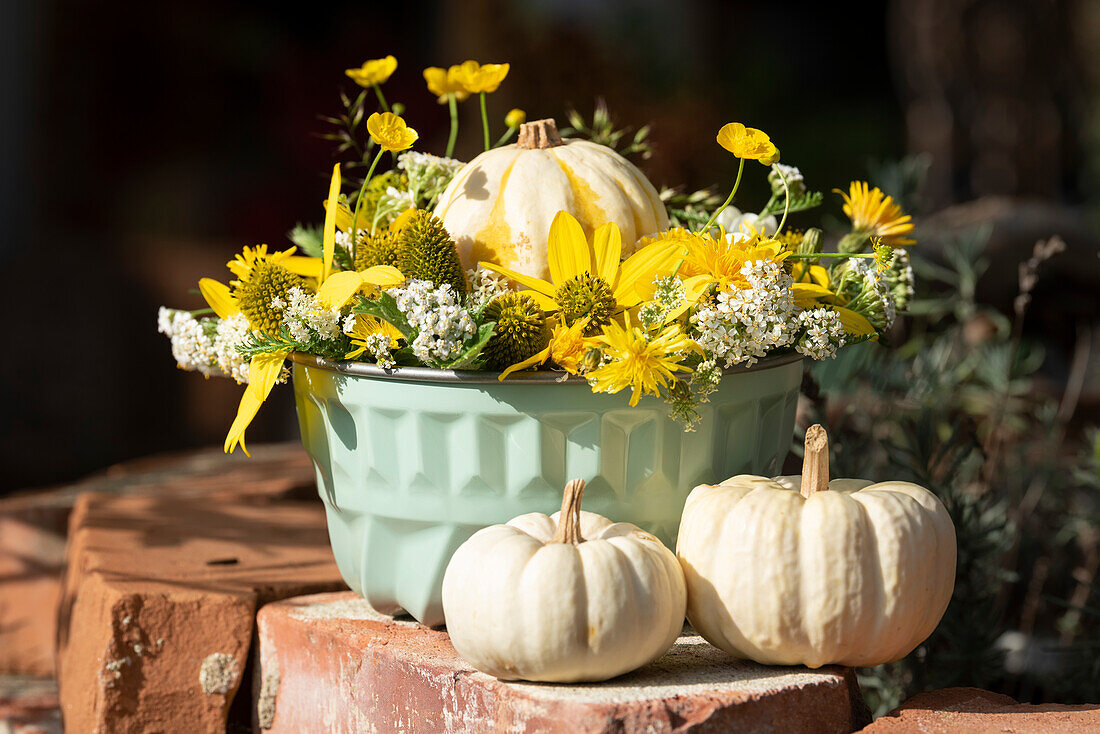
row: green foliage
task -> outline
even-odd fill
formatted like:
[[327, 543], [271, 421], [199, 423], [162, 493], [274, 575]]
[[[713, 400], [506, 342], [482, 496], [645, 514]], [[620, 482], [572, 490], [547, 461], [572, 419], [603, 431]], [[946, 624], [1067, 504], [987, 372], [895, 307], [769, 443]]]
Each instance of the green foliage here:
[[671, 227], [677, 227], [693, 230], [697, 230], [707, 223], [712, 213], [723, 201], [723, 197], [710, 189], [702, 189], [687, 193], [673, 188], [663, 188], [659, 195], [666, 207]]
[[323, 234], [321, 225], [303, 225], [298, 222], [288, 235], [288, 239], [297, 247], [301, 255], [313, 257], [323, 257]]
[[352, 309], [352, 313], [370, 315], [390, 323], [400, 331], [407, 341], [414, 337], [416, 332], [411, 326], [392, 295], [384, 291], [371, 300], [360, 295], [358, 305]]
[[292, 337], [285, 326], [281, 326], [276, 333], [258, 331], [250, 333], [236, 350], [249, 360], [262, 353], [269, 353], [294, 351], [313, 354], [328, 360], [342, 360], [351, 348], [350, 340], [342, 334], [336, 340], [327, 340], [315, 338], [305, 342], [299, 341]]
[[591, 123], [587, 122], [582, 114], [573, 108], [567, 111], [569, 126], [561, 129], [560, 133], [562, 137], [572, 137], [586, 139], [601, 145], [605, 145], [625, 157], [637, 155], [644, 159], [650, 158], [652, 154], [652, 147], [648, 139], [650, 129], [648, 125], [641, 127], [632, 133], [633, 128], [616, 128], [609, 113], [605, 100], [598, 98], [593, 112]]
[[[823, 196], [822, 192], [807, 191], [800, 193], [792, 192], [790, 205], [788, 213], [794, 213], [809, 210], [820, 206], [823, 201]], [[773, 197], [760, 212], [761, 217], [772, 215], [782, 215], [785, 208], [785, 196]]]
[[462, 354], [454, 360], [440, 365], [442, 368], [458, 370], [479, 370], [484, 368], [484, 360], [481, 355], [486, 346], [490, 341], [494, 333], [495, 322], [486, 322], [481, 324], [475, 337]]
[[464, 294], [468, 289], [465, 274], [453, 240], [444, 227], [441, 220], [424, 210], [418, 210], [401, 232], [398, 249], [398, 269], [409, 279], [431, 281], [436, 287], [446, 284], [451, 285], [457, 294]]

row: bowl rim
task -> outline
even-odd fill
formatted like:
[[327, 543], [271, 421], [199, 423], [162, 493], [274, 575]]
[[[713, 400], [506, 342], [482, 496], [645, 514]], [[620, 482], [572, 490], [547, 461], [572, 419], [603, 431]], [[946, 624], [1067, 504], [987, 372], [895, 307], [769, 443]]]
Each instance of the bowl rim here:
[[[499, 372], [439, 369], [427, 367], [406, 366], [384, 369], [374, 364], [359, 362], [329, 360], [304, 352], [292, 352], [287, 358], [300, 365], [349, 376], [384, 380], [443, 383], [512, 385], [588, 385], [586, 378], [562, 372], [546, 370], [515, 372], [503, 381], [499, 380]], [[736, 365], [723, 370], [723, 376], [759, 372], [802, 361], [805, 356], [793, 350], [787, 353], [763, 358], [751, 366]]]

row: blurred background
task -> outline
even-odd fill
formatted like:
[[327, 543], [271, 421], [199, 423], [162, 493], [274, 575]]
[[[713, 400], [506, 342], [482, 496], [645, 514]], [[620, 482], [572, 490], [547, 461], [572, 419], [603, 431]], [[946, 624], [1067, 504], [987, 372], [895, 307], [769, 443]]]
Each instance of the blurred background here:
[[[425, 88], [420, 70], [470, 59], [513, 64], [508, 80], [488, 100], [497, 135], [510, 107], [563, 122], [570, 108], [589, 118], [601, 98], [619, 127], [651, 126], [652, 156], [634, 158], [657, 186], [727, 190], [737, 166], [713, 141], [720, 125], [734, 119], [766, 130], [814, 189], [827, 191], [862, 178], [882, 187], [918, 219], [917, 304], [883, 345], [865, 345], [807, 374], [802, 419], [828, 421], [842, 475], [912, 478], [936, 490], [952, 510], [961, 539], [957, 597], [937, 635], [907, 661], [865, 674], [867, 697], [879, 709], [920, 688], [978, 684], [1027, 700], [1100, 700], [1100, 540], [1096, 426], [1100, 421], [1100, 238], [1100, 0], [930, 0], [821, 4], [638, 0], [451, 0], [374, 4], [336, 0], [321, 5], [167, 0], [155, 3], [6, 0], [0, 7], [0, 269], [8, 351], [0, 366], [3, 407], [0, 492], [62, 483], [130, 457], [220, 443], [236, 409], [240, 387], [176, 369], [166, 339], [155, 331], [157, 306], [200, 308], [194, 289], [200, 276], [225, 277], [224, 263], [245, 244], [289, 245], [285, 234], [297, 223], [318, 221], [334, 156], [319, 115], [341, 114], [340, 91], [358, 92], [342, 70], [393, 53], [400, 65], [384, 91], [420, 132], [424, 151], [441, 152], [447, 132], [446, 111]], [[250, 443], [297, 438], [291, 389], [278, 389], [249, 431]], [[458, 158], [472, 158], [479, 146], [477, 107], [462, 104]], [[761, 176], [747, 178], [736, 203], [749, 210], [768, 199]], [[841, 228], [840, 198], [829, 193], [824, 216]]]

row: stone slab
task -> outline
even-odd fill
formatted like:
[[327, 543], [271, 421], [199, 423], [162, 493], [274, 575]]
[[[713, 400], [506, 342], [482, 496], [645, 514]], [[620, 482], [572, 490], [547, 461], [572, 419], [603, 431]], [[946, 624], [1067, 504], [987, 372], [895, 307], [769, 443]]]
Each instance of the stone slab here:
[[175, 493], [123, 496], [87, 492], [77, 499], [71, 518], [65, 578], [59, 616], [58, 683], [67, 732], [225, 732], [231, 702], [247, 672], [256, 611], [263, 603], [300, 594], [346, 588], [332, 559], [321, 503], [292, 501], [251, 504], [207, 496], [179, 497]]
[[683, 635], [667, 655], [639, 671], [599, 684], [559, 685], [502, 682], [472, 669], [455, 652], [445, 631], [424, 627], [411, 620], [380, 615], [354, 593], [312, 595], [268, 604], [258, 612], [258, 646], [254, 671], [255, 730], [261, 732], [444, 732], [644, 732], [652, 734], [663, 732], [850, 732], [870, 721], [852, 671], [840, 668], [768, 667], [734, 659], [694, 635]]
[[254, 447], [251, 461], [239, 453], [227, 457], [219, 448], [155, 456], [122, 463], [79, 482], [63, 486], [23, 492], [0, 498], [0, 674], [53, 676], [57, 632], [56, 615], [60, 594], [68, 520], [77, 497], [82, 493], [92, 491], [114, 494], [171, 494], [177, 497], [231, 498], [237, 502], [263, 503], [291, 498], [307, 500], [316, 496], [313, 466], [298, 442]]
[[1007, 696], [976, 688], [950, 688], [918, 694], [862, 730], [863, 734], [1046, 734], [1056, 732], [1063, 734], [1091, 733], [1100, 734], [1100, 706], [1096, 705], [1022, 704]]
[[0, 734], [63, 734], [56, 684], [52, 680], [22, 676], [0, 675]]

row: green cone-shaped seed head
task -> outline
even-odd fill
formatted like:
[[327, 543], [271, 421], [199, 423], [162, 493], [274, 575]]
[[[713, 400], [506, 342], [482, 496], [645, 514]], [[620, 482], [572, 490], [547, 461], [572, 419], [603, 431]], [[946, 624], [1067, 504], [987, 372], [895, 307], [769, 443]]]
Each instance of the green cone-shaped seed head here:
[[397, 267], [407, 279], [432, 281], [437, 287], [446, 284], [451, 285], [457, 294], [464, 294], [468, 288], [464, 271], [453, 240], [439, 219], [426, 210], [418, 210], [399, 234], [398, 260]]
[[234, 295], [238, 301], [241, 311], [247, 319], [251, 328], [273, 334], [278, 333], [282, 320], [282, 311], [273, 307], [272, 303], [277, 297], [285, 303], [288, 299], [288, 293], [294, 286], [306, 291], [311, 290], [303, 278], [291, 272], [281, 265], [262, 259], [254, 265], [248, 275], [234, 282]]
[[548, 340], [548, 335], [543, 327], [544, 319], [540, 308], [532, 297], [522, 293], [510, 292], [495, 297], [483, 310], [483, 320], [496, 322], [493, 335], [482, 351], [486, 370], [501, 371], [512, 365], [526, 360], [544, 348]]
[[398, 259], [399, 240], [397, 234], [386, 230], [380, 230], [372, 235], [368, 235], [356, 245], [355, 254], [355, 267], [356, 271], [362, 271], [374, 266], [387, 265], [399, 268]]

